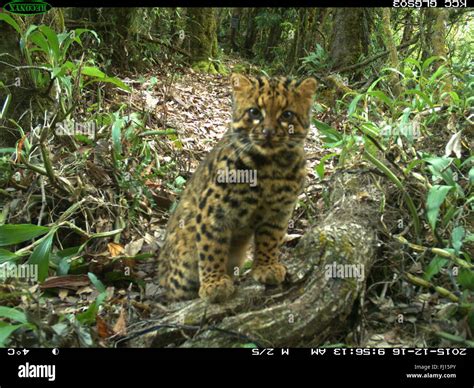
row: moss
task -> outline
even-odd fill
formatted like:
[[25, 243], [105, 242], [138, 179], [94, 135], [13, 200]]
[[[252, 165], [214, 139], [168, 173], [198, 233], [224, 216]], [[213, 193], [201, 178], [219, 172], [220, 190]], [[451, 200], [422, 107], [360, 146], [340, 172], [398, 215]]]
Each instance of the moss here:
[[214, 62], [207, 60], [201, 60], [196, 62], [192, 65], [192, 69], [199, 72], [203, 72], [213, 74], [218, 74], [227, 75], [229, 74], [229, 70], [224, 65]]
[[192, 69], [199, 72], [204, 72], [212, 74], [216, 74], [218, 73], [213, 63], [209, 61], [203, 60], [201, 60], [196, 62], [192, 65]]
[[201, 61], [206, 61], [210, 58], [215, 58], [217, 55], [217, 28], [214, 8], [189, 8], [188, 13], [189, 17], [187, 27], [187, 34], [190, 38], [191, 52], [196, 64]]

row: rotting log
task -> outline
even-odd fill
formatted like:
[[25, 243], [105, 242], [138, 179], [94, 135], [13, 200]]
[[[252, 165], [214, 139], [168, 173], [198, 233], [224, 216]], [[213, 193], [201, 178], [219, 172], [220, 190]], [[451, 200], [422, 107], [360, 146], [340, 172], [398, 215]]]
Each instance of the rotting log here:
[[[367, 278], [374, 259], [374, 253], [377, 242], [377, 223], [380, 215], [379, 210], [383, 194], [380, 190], [380, 178], [362, 169], [357, 173], [340, 172], [333, 175], [330, 185], [330, 207], [314, 227], [310, 228], [284, 261], [288, 269], [288, 278], [282, 286], [270, 288], [256, 283], [246, 274], [240, 276], [236, 294], [231, 300], [220, 304], [206, 304], [202, 299], [171, 304], [168, 311], [155, 319], [144, 322], [124, 339], [125, 345], [133, 347], [238, 347], [251, 343], [261, 347], [293, 347], [322, 345], [329, 338], [349, 329], [348, 318], [365, 287]], [[363, 268], [363, 278], [328, 276], [328, 268], [348, 264]]]

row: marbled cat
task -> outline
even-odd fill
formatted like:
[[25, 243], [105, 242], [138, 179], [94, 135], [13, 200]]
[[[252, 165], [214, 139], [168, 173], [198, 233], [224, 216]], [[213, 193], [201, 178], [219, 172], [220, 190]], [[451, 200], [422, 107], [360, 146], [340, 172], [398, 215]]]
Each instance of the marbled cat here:
[[311, 110], [317, 85], [313, 77], [299, 80], [283, 77], [252, 77], [233, 73], [231, 80], [233, 91], [233, 117], [229, 130], [201, 163], [187, 184], [178, 205], [168, 222], [164, 243], [158, 259], [158, 273], [160, 284], [166, 288], [167, 297], [172, 300], [192, 299], [198, 296], [210, 302], [219, 302], [228, 299], [235, 291], [234, 276], [245, 260], [249, 244], [254, 240], [254, 248], [251, 275], [256, 281], [270, 285], [277, 285], [285, 281], [286, 269], [279, 259], [279, 254], [297, 199], [303, 188], [306, 174], [305, 163], [304, 142], [310, 127]]

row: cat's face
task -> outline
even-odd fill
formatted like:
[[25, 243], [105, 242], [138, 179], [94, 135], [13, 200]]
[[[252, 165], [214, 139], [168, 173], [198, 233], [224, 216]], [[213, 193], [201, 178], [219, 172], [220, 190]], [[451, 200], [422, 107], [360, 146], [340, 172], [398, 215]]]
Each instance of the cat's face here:
[[317, 84], [314, 78], [307, 78], [301, 81], [292, 80], [284, 77], [274, 78], [259, 77], [255, 78], [233, 73], [231, 79], [233, 90], [233, 129], [244, 142], [250, 143], [262, 154], [270, 155], [285, 149], [291, 149], [303, 145], [304, 140], [308, 133], [310, 124], [311, 108]]

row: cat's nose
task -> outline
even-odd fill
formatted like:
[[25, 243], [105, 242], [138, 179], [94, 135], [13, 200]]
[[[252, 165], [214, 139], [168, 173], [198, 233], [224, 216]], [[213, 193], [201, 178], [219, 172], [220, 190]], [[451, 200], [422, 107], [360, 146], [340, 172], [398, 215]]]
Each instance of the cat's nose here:
[[271, 128], [264, 128], [263, 131], [263, 135], [268, 139], [273, 137], [275, 133], [275, 130]]

